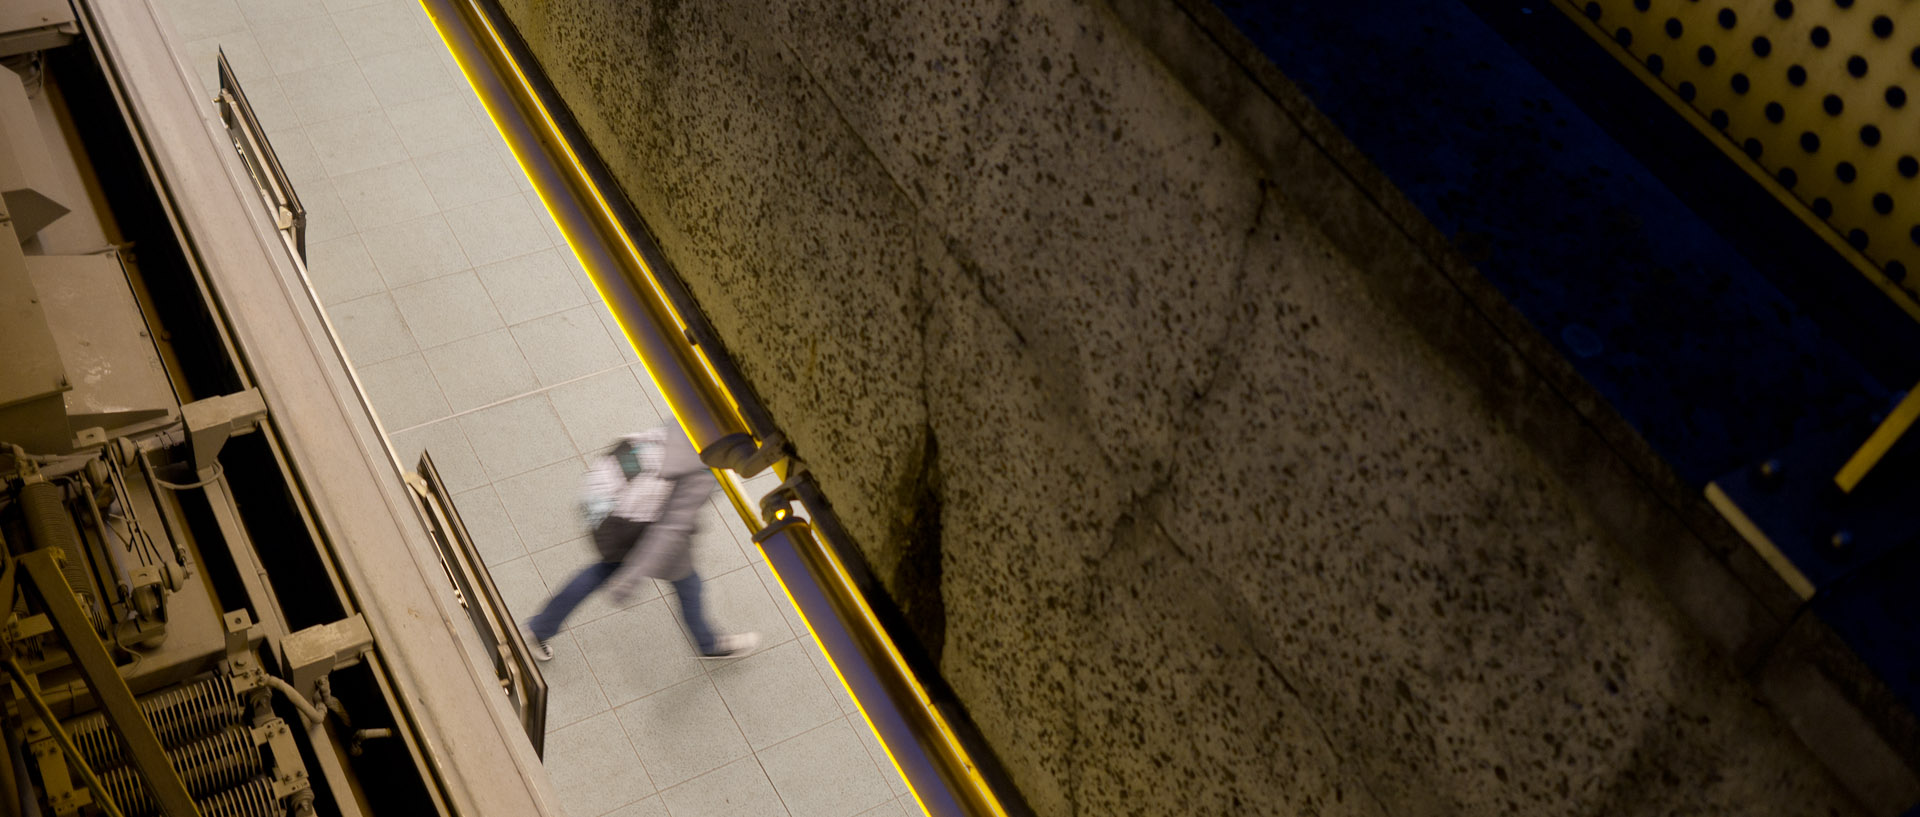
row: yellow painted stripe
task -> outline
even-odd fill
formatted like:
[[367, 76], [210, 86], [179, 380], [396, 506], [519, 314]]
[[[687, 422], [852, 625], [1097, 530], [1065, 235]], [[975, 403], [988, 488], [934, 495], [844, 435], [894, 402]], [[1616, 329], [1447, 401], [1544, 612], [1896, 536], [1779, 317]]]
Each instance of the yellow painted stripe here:
[[1709, 501], [1750, 544], [1759, 554], [1803, 600], [1810, 599], [1816, 589], [1806, 577], [1724, 492], [1716, 483], [1710, 483], [1705, 491]]
[[1920, 416], [1920, 385], [1916, 385], [1869, 437], [1862, 447], [1853, 454], [1835, 477], [1835, 482], [1843, 492], [1851, 492], [1866, 475], [1903, 436]]

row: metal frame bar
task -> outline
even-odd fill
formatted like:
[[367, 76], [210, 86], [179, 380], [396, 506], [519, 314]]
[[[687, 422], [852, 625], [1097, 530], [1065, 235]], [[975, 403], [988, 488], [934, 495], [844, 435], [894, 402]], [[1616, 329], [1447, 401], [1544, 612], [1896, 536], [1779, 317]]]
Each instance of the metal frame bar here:
[[[167, 760], [165, 750], [117, 668], [96, 635], [60, 571], [53, 551], [42, 549], [21, 556], [18, 560], [69, 648], [73, 661], [106, 715], [126, 743], [130, 758], [162, 812], [169, 817], [199, 817], [199, 812], [183, 782]], [[9, 672], [20, 671], [9, 661]], [[86, 771], [90, 786], [97, 784]], [[57, 727], [57, 722], [50, 722], [50, 729]]]

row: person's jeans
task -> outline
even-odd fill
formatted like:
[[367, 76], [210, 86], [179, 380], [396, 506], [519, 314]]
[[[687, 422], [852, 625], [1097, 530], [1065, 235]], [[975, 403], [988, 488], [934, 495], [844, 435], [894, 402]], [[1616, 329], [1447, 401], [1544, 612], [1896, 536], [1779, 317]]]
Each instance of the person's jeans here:
[[[584, 568], [550, 599], [540, 612], [525, 622], [536, 638], [543, 642], [553, 638], [572, 611], [620, 567], [618, 562], [602, 562]], [[704, 617], [701, 595], [702, 582], [697, 572], [689, 571], [687, 576], [672, 582], [690, 632], [700, 652], [706, 654], [715, 648], [715, 638]]]

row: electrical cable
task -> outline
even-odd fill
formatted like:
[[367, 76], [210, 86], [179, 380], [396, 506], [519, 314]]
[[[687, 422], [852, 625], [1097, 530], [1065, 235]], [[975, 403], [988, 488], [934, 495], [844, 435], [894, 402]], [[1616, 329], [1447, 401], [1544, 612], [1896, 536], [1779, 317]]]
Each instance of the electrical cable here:
[[223, 471], [217, 459], [212, 466], [212, 474], [206, 478], [193, 483], [179, 484], [168, 482], [155, 477], [150, 482], [159, 487], [177, 491], [204, 488], [219, 480], [223, 475]]

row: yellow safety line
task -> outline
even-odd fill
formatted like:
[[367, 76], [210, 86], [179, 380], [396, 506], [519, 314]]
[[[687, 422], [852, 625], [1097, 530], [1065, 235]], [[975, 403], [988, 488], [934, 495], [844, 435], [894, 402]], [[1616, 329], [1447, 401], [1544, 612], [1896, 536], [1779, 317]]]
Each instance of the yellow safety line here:
[[1733, 501], [1724, 492], [1717, 483], [1710, 483], [1705, 492], [1710, 502], [1799, 596], [1803, 600], [1810, 599], [1816, 590], [1810, 581]]
[[1835, 482], [1842, 492], [1851, 492], [1866, 475], [1902, 437], [1920, 417], [1920, 385], [1916, 385], [1901, 401], [1843, 466], [1835, 478]]

